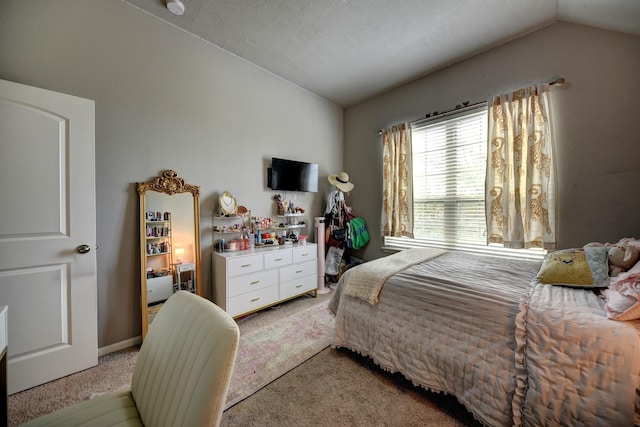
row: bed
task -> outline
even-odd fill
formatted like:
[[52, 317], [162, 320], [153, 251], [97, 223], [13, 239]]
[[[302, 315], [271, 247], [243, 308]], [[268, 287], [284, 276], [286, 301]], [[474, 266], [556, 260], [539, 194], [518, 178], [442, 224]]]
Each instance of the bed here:
[[634, 425], [640, 374], [640, 328], [637, 321], [620, 322], [607, 319], [602, 302], [595, 291], [543, 284], [534, 280], [540, 269], [542, 261], [517, 260], [435, 249], [411, 249], [357, 266], [343, 273], [328, 306], [335, 316], [333, 348], [345, 348], [369, 357], [384, 370], [401, 373], [415, 384], [429, 390], [453, 395], [482, 423], [489, 426], [527, 425], [608, 426]]

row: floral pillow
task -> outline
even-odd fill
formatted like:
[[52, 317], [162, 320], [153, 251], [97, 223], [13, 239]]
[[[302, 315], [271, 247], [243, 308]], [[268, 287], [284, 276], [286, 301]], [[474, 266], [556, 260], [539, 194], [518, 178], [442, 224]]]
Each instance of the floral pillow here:
[[584, 247], [586, 248], [568, 249], [560, 250], [547, 254], [541, 267], [536, 277], [539, 283], [565, 286], [591, 288], [607, 287], [609, 285], [607, 248], [603, 247]]

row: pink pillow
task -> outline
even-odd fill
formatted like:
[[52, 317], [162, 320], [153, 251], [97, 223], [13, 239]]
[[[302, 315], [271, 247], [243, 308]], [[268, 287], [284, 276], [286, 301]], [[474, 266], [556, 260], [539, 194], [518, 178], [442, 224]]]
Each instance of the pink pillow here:
[[634, 285], [634, 286], [640, 294], [640, 260], [632, 268], [625, 272], [623, 272], [612, 278], [610, 278], [610, 284], [609, 289], [617, 290], [621, 286], [629, 284]]
[[640, 301], [637, 299], [640, 294], [636, 294], [636, 297], [631, 296], [609, 289], [603, 291], [605, 301], [606, 299], [605, 309], [608, 318], [613, 320], [624, 321], [640, 319]]
[[603, 296], [606, 302], [605, 307], [606, 312], [609, 319], [624, 321], [640, 319], [640, 262], [637, 262], [631, 269], [626, 272], [621, 273], [617, 276], [611, 279], [609, 288], [603, 291]]
[[620, 244], [626, 244], [634, 246], [640, 249], [640, 240], [634, 239], [636, 238], [630, 237], [632, 238], [623, 238], [617, 243]]

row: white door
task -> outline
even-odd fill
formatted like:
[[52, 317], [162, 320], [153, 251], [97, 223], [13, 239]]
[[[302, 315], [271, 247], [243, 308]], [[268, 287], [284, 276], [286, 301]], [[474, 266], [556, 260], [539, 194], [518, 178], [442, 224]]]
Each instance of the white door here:
[[8, 389], [10, 394], [97, 365], [97, 311], [95, 207], [95, 106], [94, 101], [0, 80], [0, 306], [8, 305]]

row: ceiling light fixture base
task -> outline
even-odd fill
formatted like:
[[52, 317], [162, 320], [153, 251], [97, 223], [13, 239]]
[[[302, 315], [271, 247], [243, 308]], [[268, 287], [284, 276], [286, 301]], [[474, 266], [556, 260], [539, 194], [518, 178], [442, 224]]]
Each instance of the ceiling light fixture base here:
[[185, 7], [183, 3], [179, 0], [167, 0], [166, 3], [167, 9], [171, 12], [176, 15], [182, 15], [185, 11]]

